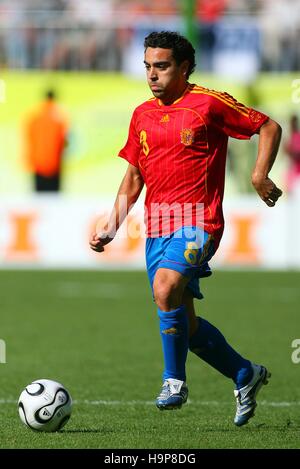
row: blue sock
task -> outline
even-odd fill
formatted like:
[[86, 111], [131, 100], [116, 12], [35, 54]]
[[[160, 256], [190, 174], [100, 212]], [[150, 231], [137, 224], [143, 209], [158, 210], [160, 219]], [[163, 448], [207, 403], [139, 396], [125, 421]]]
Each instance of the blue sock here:
[[186, 311], [186, 307], [183, 305], [178, 308], [169, 312], [165, 312], [159, 309], [158, 310], [158, 314], [160, 321], [160, 331], [164, 356], [164, 368], [163, 379], [172, 378], [184, 381], [186, 380], [185, 366], [188, 350], [188, 320]]
[[246, 385], [251, 380], [253, 373], [251, 362], [245, 359], [240, 355], [229, 345], [224, 337], [218, 329], [204, 319], [198, 317], [198, 328], [193, 336], [189, 339], [189, 349], [202, 359], [221, 373], [227, 377], [231, 378], [235, 382], [237, 389], [238, 389]]

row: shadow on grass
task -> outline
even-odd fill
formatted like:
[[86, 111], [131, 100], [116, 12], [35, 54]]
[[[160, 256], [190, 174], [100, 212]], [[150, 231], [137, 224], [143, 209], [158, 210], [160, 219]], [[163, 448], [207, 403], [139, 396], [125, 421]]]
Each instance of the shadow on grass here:
[[300, 423], [288, 421], [288, 422], [280, 424], [258, 423], [253, 423], [239, 427], [238, 426], [226, 427], [205, 427], [204, 432], [208, 433], [230, 433], [247, 432], [249, 433], [259, 431], [279, 431], [296, 430], [300, 430]]
[[70, 434], [74, 434], [78, 433], [81, 434], [88, 433], [86, 434], [93, 433], [100, 433], [102, 434], [115, 433], [115, 429], [102, 428], [86, 429], [87, 428], [82, 429], [78, 428], [80, 429], [61, 429], [59, 433]]

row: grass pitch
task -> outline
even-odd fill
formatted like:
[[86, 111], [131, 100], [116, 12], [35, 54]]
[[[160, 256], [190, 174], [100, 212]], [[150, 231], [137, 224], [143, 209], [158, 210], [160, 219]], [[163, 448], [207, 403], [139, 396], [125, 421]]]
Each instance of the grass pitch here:
[[[145, 272], [48, 271], [0, 271], [1, 294], [0, 299], [1, 320], [0, 337], [6, 344], [6, 363], [1, 364], [0, 409], [0, 448], [174, 448], [198, 449], [205, 448], [300, 448], [300, 394], [299, 381], [300, 365], [292, 362], [292, 341], [300, 336], [299, 306], [300, 302], [300, 273], [266, 272], [215, 272], [212, 278], [203, 280], [201, 288], [206, 298], [197, 305], [199, 313], [220, 328], [230, 343], [244, 355], [256, 362], [265, 364], [272, 373], [271, 381], [259, 394], [256, 416], [245, 427], [237, 428], [232, 423], [235, 410], [232, 383], [193, 355], [188, 356], [187, 371], [190, 394], [188, 403], [179, 411], [159, 412], [153, 403], [161, 385], [162, 359], [158, 323]], [[32, 431], [23, 425], [18, 416], [16, 402], [24, 386], [37, 378], [48, 378], [60, 381], [68, 388], [74, 400], [73, 414], [65, 428], [59, 433], [45, 434]]]

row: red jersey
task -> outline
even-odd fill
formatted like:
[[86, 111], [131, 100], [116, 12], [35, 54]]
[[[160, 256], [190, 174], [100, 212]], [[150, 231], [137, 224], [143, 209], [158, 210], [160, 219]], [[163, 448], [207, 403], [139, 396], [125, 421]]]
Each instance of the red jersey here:
[[[184, 225], [198, 225], [213, 236], [217, 248], [224, 229], [224, 222], [222, 209], [228, 137], [247, 139], [259, 131], [262, 124], [269, 118], [262, 113], [238, 103], [232, 96], [195, 85], [189, 84], [182, 97], [170, 105], [164, 105], [158, 98], [152, 98], [137, 107], [132, 116], [127, 143], [119, 154], [131, 164], [139, 168], [147, 188], [145, 201], [147, 236], [163, 236], [176, 230]], [[169, 225], [164, 224], [166, 217], [170, 221]]]

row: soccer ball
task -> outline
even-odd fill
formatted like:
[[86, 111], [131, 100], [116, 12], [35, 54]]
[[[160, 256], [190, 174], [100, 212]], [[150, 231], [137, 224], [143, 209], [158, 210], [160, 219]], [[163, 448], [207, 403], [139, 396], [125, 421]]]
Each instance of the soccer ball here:
[[70, 417], [72, 409], [72, 400], [69, 393], [61, 383], [48, 379], [39, 379], [26, 386], [19, 397], [18, 406], [19, 415], [23, 423], [32, 429], [47, 432], [54, 432], [59, 430], [66, 424]]

